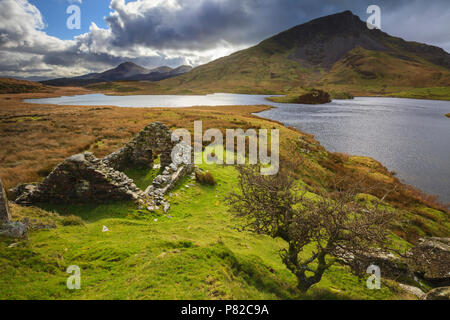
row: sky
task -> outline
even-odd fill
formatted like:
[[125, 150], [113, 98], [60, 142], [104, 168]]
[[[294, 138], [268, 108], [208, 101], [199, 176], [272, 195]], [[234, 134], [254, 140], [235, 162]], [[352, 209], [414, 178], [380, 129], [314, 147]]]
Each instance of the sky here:
[[[322, 16], [348, 10], [366, 21], [370, 14], [366, 12], [369, 5], [378, 5], [381, 10], [381, 30], [409, 41], [416, 41], [438, 46], [450, 53], [450, 0], [235, 0], [0, 0], [0, 76], [50, 78], [72, 76], [103, 71], [126, 61], [131, 61], [148, 68], [165, 65], [173, 67], [185, 64], [196, 66], [254, 45], [266, 38], [292, 27]], [[73, 11], [66, 13], [70, 5], [80, 8], [80, 28], [68, 29], [67, 20], [71, 18]]]

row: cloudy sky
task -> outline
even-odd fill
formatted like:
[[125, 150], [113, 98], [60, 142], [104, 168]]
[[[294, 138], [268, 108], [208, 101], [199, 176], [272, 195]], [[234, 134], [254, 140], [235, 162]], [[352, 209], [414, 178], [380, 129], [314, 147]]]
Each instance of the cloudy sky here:
[[[52, 77], [73, 76], [91, 72], [102, 71], [125, 61], [132, 61], [146, 67], [165, 65], [175, 67], [183, 64], [198, 65], [253, 45], [276, 33], [318, 17], [350, 9], [364, 21], [368, 18], [367, 7], [372, 4], [380, 5], [383, 31], [405, 39], [436, 45], [450, 52], [450, 0], [233, 0], [0, 0], [0, 75], [19, 77]], [[68, 29], [67, 20], [71, 15], [66, 12], [71, 4], [80, 7], [81, 19], [80, 29]]]

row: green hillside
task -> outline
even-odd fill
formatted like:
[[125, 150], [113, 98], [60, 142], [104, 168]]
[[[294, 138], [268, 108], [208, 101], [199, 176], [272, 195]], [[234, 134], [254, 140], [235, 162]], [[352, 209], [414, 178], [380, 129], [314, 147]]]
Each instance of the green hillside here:
[[26, 93], [49, 92], [51, 91], [49, 87], [37, 82], [23, 80], [19, 80], [11, 78], [0, 78], [0, 94], [11, 94]]
[[[287, 93], [313, 87], [328, 91], [347, 92], [356, 95], [386, 95], [418, 88], [441, 87], [450, 87], [450, 54], [439, 48], [414, 42], [409, 42], [389, 35], [379, 30], [369, 30], [364, 22], [348, 11], [317, 19], [283, 32], [268, 39], [253, 47], [235, 53], [198, 67], [181, 76], [153, 83], [122, 83], [111, 91], [121, 93], [130, 91], [123, 88], [128, 86], [132, 88], [138, 87], [141, 93], [172, 93], [181, 94], [222, 92], [270, 94]], [[107, 84], [90, 86], [94, 89], [104, 89]], [[419, 97], [427, 97], [429, 92], [425, 91]], [[448, 91], [441, 99], [450, 98]]]
[[[26, 219], [34, 226], [25, 240], [0, 238], [0, 299], [412, 299], [399, 286], [396, 281], [383, 278], [382, 290], [368, 290], [364, 281], [353, 275], [348, 267], [337, 264], [327, 271], [321, 281], [305, 294], [298, 291], [295, 276], [284, 266], [279, 253], [287, 244], [281, 240], [240, 230], [244, 222], [234, 216], [223, 198], [238, 187], [237, 171], [234, 166], [214, 165], [201, 165], [202, 170], [209, 170], [218, 184], [214, 186], [206, 186], [189, 177], [182, 179], [167, 197], [172, 207], [167, 215], [161, 209], [155, 212], [139, 209], [137, 204], [128, 202], [84, 205], [57, 205], [41, 204], [40, 208], [12, 205], [13, 220], [20, 221]], [[403, 184], [377, 161], [367, 158], [327, 152], [313, 137], [278, 123], [256, 117], [251, 114], [266, 107], [217, 107], [164, 109], [124, 108], [110, 108], [107, 115], [101, 111], [94, 113], [85, 107], [61, 108], [52, 120], [67, 121], [83, 124], [84, 132], [89, 132], [91, 126], [97, 129], [99, 118], [108, 124], [114, 134], [122, 134], [125, 141], [132, 135], [126, 129], [138, 122], [140, 127], [157, 118], [172, 128], [180, 127], [193, 128], [188, 124], [199, 117], [205, 120], [205, 127], [214, 126], [221, 128], [275, 128], [280, 130], [280, 158], [298, 164], [292, 173], [301, 187], [311, 197], [316, 197], [325, 185], [332, 189], [336, 180], [346, 176], [349, 188], [363, 175], [367, 177], [371, 195], [359, 193], [357, 200], [369, 204], [388, 190], [396, 190], [386, 200], [385, 205], [392, 210], [398, 211], [402, 219], [392, 226], [391, 238], [398, 247], [408, 247], [423, 236], [447, 236], [450, 228], [447, 211], [419, 192]], [[81, 268], [82, 290], [71, 291], [66, 288], [67, 266], [76, 265]], [[143, 189], [149, 184], [154, 170], [135, 170], [127, 172]], [[419, 284], [410, 280], [409, 284], [419, 286], [425, 291], [431, 289], [426, 282]], [[60, 117], [59, 111], [71, 114], [76, 110], [78, 117]], [[82, 114], [88, 114], [93, 123], [86, 122]], [[107, 117], [114, 117], [118, 122], [109, 122]], [[87, 150], [103, 152], [99, 147], [91, 149]], [[42, 228], [56, 223], [56, 228]], [[104, 225], [110, 231], [101, 232]], [[31, 123], [25, 123], [31, 129]]]
[[[193, 183], [186, 179], [172, 192], [170, 217], [139, 211], [132, 203], [89, 206], [51, 207], [61, 213], [70, 213], [83, 217], [85, 225], [62, 226], [60, 221], [58, 229], [32, 233], [28, 242], [21, 242], [16, 248], [8, 248], [11, 242], [0, 241], [0, 265], [2, 270], [0, 299], [287, 299], [310, 298], [348, 298], [379, 299], [396, 297], [395, 291], [386, 287], [380, 291], [370, 291], [343, 267], [337, 266], [330, 271], [320, 285], [305, 296], [300, 296], [295, 287], [296, 279], [283, 265], [277, 253], [284, 246], [282, 242], [274, 240], [267, 236], [258, 236], [237, 230], [237, 221], [231, 219], [221, 195], [229, 192], [235, 183], [237, 175], [233, 167], [209, 167], [219, 184], [216, 188], [198, 185], [188, 188], [183, 185]], [[82, 268], [82, 290], [70, 291], [64, 287], [68, 275], [64, 272], [69, 262]], [[34, 210], [34, 215], [42, 219], [48, 213], [35, 209], [14, 208], [15, 213], [26, 211], [27, 217]], [[102, 233], [103, 224], [109, 228], [110, 232]]]

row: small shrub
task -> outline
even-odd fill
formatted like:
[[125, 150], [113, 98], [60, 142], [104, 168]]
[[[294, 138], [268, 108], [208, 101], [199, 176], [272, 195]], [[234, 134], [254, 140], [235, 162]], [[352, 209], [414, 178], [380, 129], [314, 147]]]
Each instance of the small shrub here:
[[196, 171], [195, 173], [196, 179], [200, 184], [206, 185], [210, 185], [212, 186], [216, 184], [216, 182], [213, 176], [209, 171], [205, 172], [200, 171]]
[[63, 218], [61, 222], [63, 226], [81, 226], [85, 225], [84, 221], [79, 217], [74, 215], [70, 215]]

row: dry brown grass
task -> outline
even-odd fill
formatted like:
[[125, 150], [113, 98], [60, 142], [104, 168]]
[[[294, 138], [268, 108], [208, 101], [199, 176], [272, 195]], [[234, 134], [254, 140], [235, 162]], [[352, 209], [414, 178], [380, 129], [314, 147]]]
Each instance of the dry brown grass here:
[[[149, 123], [159, 121], [171, 128], [185, 128], [193, 132], [193, 124], [195, 120], [203, 120], [203, 130], [210, 128], [217, 128], [224, 132], [226, 128], [263, 128], [270, 129], [275, 128], [280, 130], [280, 153], [281, 164], [286, 163], [293, 168], [292, 174], [306, 182], [311, 191], [319, 190], [323, 185], [331, 187], [332, 180], [344, 177], [348, 187], [365, 175], [369, 177], [366, 181], [371, 194], [379, 197], [387, 191], [395, 188], [387, 200], [398, 208], [414, 213], [418, 206], [425, 206], [444, 211], [446, 210], [432, 198], [408, 186], [404, 185], [378, 162], [368, 158], [329, 153], [310, 135], [295, 129], [284, 127], [281, 123], [260, 118], [251, 114], [267, 109], [267, 106], [194, 107], [188, 108], [126, 108], [112, 107], [36, 105], [22, 102], [23, 98], [31, 98], [89, 93], [90, 91], [78, 88], [57, 89], [51, 93], [43, 93], [0, 95], [0, 175], [6, 187], [10, 188], [22, 182], [36, 182], [41, 180], [60, 162], [70, 155], [89, 150], [99, 157], [103, 157], [119, 148]], [[425, 225], [434, 221], [427, 217], [423, 217]], [[428, 233], [428, 229], [418, 224], [413, 225]], [[298, 153], [306, 149], [308, 154]]]
[[77, 88], [56, 89], [53, 93], [7, 94], [0, 95], [0, 176], [8, 189], [22, 182], [33, 182], [41, 180], [60, 162], [67, 157], [73, 154], [89, 150], [99, 157], [103, 157], [119, 148], [148, 124], [154, 121], [162, 122], [171, 128], [186, 128], [193, 131], [193, 121], [202, 120], [205, 128], [217, 128], [221, 129], [237, 127], [248, 127], [252, 125], [247, 118], [258, 119], [248, 114], [261, 111], [268, 107], [256, 106], [243, 107], [235, 106], [227, 107], [164, 109], [133, 108], [78, 106], [67, 106], [41, 105], [25, 103], [21, 99], [88, 93], [89, 91]]
[[0, 77], [0, 94], [13, 94], [27, 92], [49, 92], [53, 91], [53, 89], [38, 82], [28, 81], [9, 78]]

